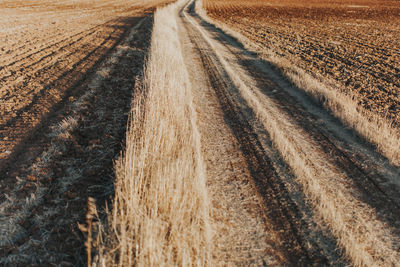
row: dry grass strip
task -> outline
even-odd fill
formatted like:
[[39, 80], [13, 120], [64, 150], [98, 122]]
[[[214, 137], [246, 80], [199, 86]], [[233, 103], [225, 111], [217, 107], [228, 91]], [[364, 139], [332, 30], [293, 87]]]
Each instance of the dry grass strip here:
[[192, 103], [191, 87], [181, 52], [176, 23], [177, 12], [180, 2], [156, 11], [150, 55], [146, 69], [143, 85], [134, 98], [127, 134], [126, 150], [116, 164], [115, 198], [105, 226], [99, 225], [101, 234], [88, 247], [95, 246], [96, 254], [93, 258], [93, 266], [188, 266], [207, 266], [211, 264], [212, 241], [209, 219], [209, 203], [207, 195], [205, 171], [200, 151], [200, 137], [197, 129], [195, 112]]

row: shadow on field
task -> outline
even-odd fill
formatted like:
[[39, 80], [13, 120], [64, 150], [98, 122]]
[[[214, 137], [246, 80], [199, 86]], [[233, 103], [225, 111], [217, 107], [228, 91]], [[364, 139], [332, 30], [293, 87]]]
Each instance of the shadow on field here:
[[[299, 127], [303, 128], [331, 158], [336, 165], [349, 177], [356, 187], [358, 198], [364, 203], [374, 209], [378, 218], [396, 230], [396, 234], [400, 236], [400, 203], [399, 193], [396, 187], [391, 186], [387, 179], [383, 174], [376, 170], [388, 168], [390, 174], [399, 175], [399, 169], [394, 168], [384, 156], [376, 152], [376, 148], [362, 137], [358, 135], [356, 131], [348, 127], [323, 107], [323, 105], [305, 92], [291, 83], [283, 72], [268, 61], [263, 60], [255, 53], [248, 50], [236, 39], [203, 19], [194, 12], [194, 4], [189, 11], [208, 31], [213, 33], [213, 38], [227, 47], [236, 47], [239, 52], [238, 61], [254, 78], [260, 91], [272, 99], [288, 114], [293, 117]], [[340, 131], [341, 135], [337, 136], [324, 130], [318, 122], [320, 118]], [[382, 165], [364, 166], [361, 152], [369, 155]], [[237, 122], [231, 123], [228, 115], [227, 120], [241, 144], [240, 137], [236, 126]], [[318, 111], [319, 119], [306, 110], [304, 105]], [[284, 90], [282, 86], [289, 88], [302, 100], [296, 99]], [[259, 178], [256, 170], [260, 167], [256, 165], [253, 172], [256, 182]], [[337, 145], [337, 139], [341, 143], [347, 143], [351, 145], [344, 145], [345, 149]], [[251, 169], [254, 163], [248, 162]], [[261, 184], [268, 182], [259, 180]], [[361, 147], [363, 151], [356, 151]], [[268, 165], [268, 160], [263, 163]]]
[[[325, 265], [329, 263], [329, 259], [324, 255], [319, 246], [316, 238], [310, 237], [311, 227], [303, 218], [306, 207], [299, 207], [297, 202], [292, 199], [292, 195], [278, 173], [275, 160], [271, 160], [273, 149], [268, 132], [257, 123], [257, 116], [242, 97], [238, 89], [220, 62], [213, 50], [208, 44], [200, 42], [197, 48], [210, 82], [215, 91], [224, 114], [225, 121], [232, 131], [246, 160], [247, 165], [251, 175], [251, 180], [262, 203], [262, 213], [268, 227], [272, 227], [274, 232], [278, 235], [281, 242], [272, 245], [280, 250], [282, 265], [296, 265], [303, 266], [316, 264]], [[194, 13], [194, 8], [192, 4], [189, 8], [189, 13], [208, 31], [217, 33], [217, 42], [226, 43], [221, 39], [225, 33], [204, 21]], [[281, 159], [279, 164], [284, 165], [285, 169], [290, 170]], [[266, 151], [262, 142], [268, 146], [270, 151]], [[265, 136], [265, 140], [260, 141], [260, 136]], [[335, 255], [336, 259], [341, 256]]]
[[[59, 102], [52, 106], [49, 112], [42, 116], [39, 124], [33, 129], [28, 129], [23, 139], [8, 158], [0, 162], [1, 192], [0, 202], [7, 201], [5, 194], [15, 196], [15, 203], [9, 213], [5, 212], [5, 222], [10, 217], [21, 215], [17, 221], [19, 232], [0, 233], [10, 240], [9, 244], [0, 247], [0, 263], [9, 265], [38, 264], [44, 265], [59, 264], [82, 266], [86, 264], [84, 244], [85, 238], [77, 226], [77, 222], [84, 223], [88, 196], [98, 199], [98, 206], [102, 207], [113, 193], [113, 181], [114, 177], [113, 162], [119, 155], [124, 143], [127, 120], [136, 79], [140, 76], [150, 42], [153, 17], [149, 15], [145, 17], [130, 17], [122, 18], [115, 22], [111, 22], [106, 25], [122, 32], [118, 37], [109, 36], [113, 41], [111, 47], [106, 49], [100, 46], [93, 49], [76, 65], [93, 64], [90, 68], [79, 73], [72, 69], [67, 70], [58, 77], [56, 81], [46, 85], [47, 89], [56, 86], [65, 86], [65, 92]], [[22, 200], [32, 194], [36, 194], [35, 202], [27, 210], [25, 204]], [[19, 116], [7, 122], [7, 128], [18, 124]], [[14, 186], [16, 177], [23, 180], [23, 186]], [[139, 23], [141, 23], [134, 34], [129, 32]], [[36, 95], [32, 107], [43, 95]], [[19, 114], [29, 111], [30, 107], [26, 106]]]
[[[40, 122], [37, 126], [32, 129], [25, 129], [17, 139], [21, 139], [20, 143], [15, 146], [15, 148], [6, 159], [0, 159], [0, 173], [2, 176], [10, 169], [13, 162], [20, 159], [22, 154], [32, 147], [32, 143], [37, 140], [44, 128], [48, 127], [51, 122], [69, 102], [71, 96], [78, 97], [85, 92], [83, 88], [90, 78], [90, 75], [94, 73], [102, 62], [114, 51], [116, 46], [126, 37], [130, 28], [142, 18], [138, 17], [131, 17], [109, 22], [102, 26], [114, 29], [103, 41], [101, 45], [94, 47], [89, 51], [82, 51], [81, 53], [86, 55], [82, 59], [75, 63], [72, 68], [68, 69], [62, 73], [52, 82], [44, 85], [42, 90], [37, 94], [33, 96], [33, 100], [26, 106], [16, 111], [15, 116], [0, 126], [0, 130], [5, 130], [9, 129], [9, 134], [8, 139], [12, 139], [13, 129], [24, 127], [24, 117], [26, 114], [37, 115], [33, 107], [39, 104], [47, 104], [43, 101], [48, 95], [47, 91], [53, 88], [61, 88], [60, 93], [61, 99], [54, 105], [45, 114], [41, 115]], [[111, 40], [111, 47], [102, 46]], [[91, 66], [90, 68], [84, 68], [85, 64]], [[53, 72], [48, 75], [54, 75]]]

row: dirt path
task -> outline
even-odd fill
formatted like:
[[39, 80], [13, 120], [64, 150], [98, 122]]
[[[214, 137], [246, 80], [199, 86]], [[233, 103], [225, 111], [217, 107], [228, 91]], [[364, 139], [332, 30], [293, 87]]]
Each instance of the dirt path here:
[[[399, 223], [399, 170], [393, 167], [367, 143], [356, 136], [352, 130], [345, 127], [300, 90], [287, 82], [284, 77], [256, 55], [247, 51], [231, 37], [199, 17], [195, 12], [195, 6], [192, 1], [180, 13], [185, 30], [182, 35], [185, 45], [192, 48], [186, 50], [186, 56], [198, 94], [197, 109], [202, 131], [204, 156], [208, 164], [209, 177], [213, 179], [209, 185], [215, 202], [225, 203], [217, 200], [223, 196], [227, 202], [236, 203], [234, 196], [243, 195], [243, 202], [235, 207], [243, 218], [256, 215], [244, 207], [252, 194], [257, 196], [253, 203], [260, 203], [250, 208], [262, 214], [262, 220], [257, 218], [258, 224], [234, 224], [243, 234], [253, 228], [254, 234], [242, 249], [255, 258], [262, 259], [269, 264], [276, 262], [301, 265], [324, 264], [345, 265], [347, 260], [340, 257], [345, 254], [354, 261], [396, 262], [395, 256], [398, 249]], [[258, 255], [254, 246], [263, 247], [265, 259]], [[264, 223], [267, 235], [259, 233], [260, 222]], [[366, 247], [374, 238], [378, 238], [376, 247]], [[214, 187], [230, 193], [218, 195]], [[237, 187], [229, 189], [228, 184], [237, 183]], [[240, 215], [224, 214], [223, 216], [234, 218]], [[253, 243], [263, 237], [267, 242]], [[229, 168], [229, 162], [235, 162], [234, 167]], [[239, 241], [241, 235], [233, 231]], [[382, 255], [388, 255], [388, 259], [381, 259]], [[359, 231], [359, 226], [367, 229]], [[250, 263], [242, 258], [244, 264]], [[251, 186], [243, 186], [248, 182]]]
[[202, 56], [198, 51], [198, 47], [192, 40], [197, 36], [182, 24], [180, 33], [183, 44], [184, 54], [188, 68], [193, 90], [194, 104], [198, 115], [197, 120], [201, 138], [202, 151], [206, 166], [208, 179], [207, 184], [212, 201], [212, 211], [214, 222], [217, 226], [215, 243], [217, 248], [214, 252], [214, 257], [219, 259], [220, 264], [250, 265], [277, 264], [283, 257], [275, 247], [279, 240], [274, 234], [267, 231], [260, 201], [254, 194], [255, 187], [252, 183], [245, 158], [230, 128], [225, 122], [225, 118], [216, 94], [209, 80], [203, 78], [208, 76], [207, 69], [203, 67]]
[[[195, 71], [197, 79], [193, 82], [196, 86], [203, 85], [199, 87], [201, 97], [197, 102], [200, 107], [198, 109], [201, 125], [205, 158], [208, 163], [209, 175], [212, 179], [209, 186], [214, 190], [214, 202], [221, 203], [235, 203], [238, 199], [238, 195], [242, 196], [234, 209], [238, 223], [229, 226], [233, 229], [231, 239], [225, 237], [225, 242], [221, 242], [221, 246], [231, 245], [235, 242], [248, 242], [248, 246], [242, 246], [243, 254], [247, 253], [249, 258], [258, 258], [269, 257], [265, 264], [299, 263], [306, 264], [311, 262], [328, 263], [328, 259], [319, 252], [320, 248], [313, 239], [312, 235], [316, 235], [329, 250], [336, 246], [333, 241], [319, 233], [314, 224], [311, 229], [307, 226], [311, 221], [311, 212], [305, 205], [304, 196], [295, 192], [300, 186], [293, 181], [293, 176], [276, 151], [271, 145], [266, 132], [258, 124], [254, 115], [242, 102], [237, 99], [237, 94], [223, 67], [214, 54], [213, 50], [186, 16], [193, 15], [193, 6], [189, 6], [187, 10], [182, 15], [183, 22], [189, 34], [192, 45], [192, 54], [185, 57], [193, 57], [200, 62], [201, 67], [199, 71]], [[245, 221], [246, 215], [258, 219], [258, 224], [262, 222], [264, 226], [251, 224]], [[260, 241], [261, 237], [265, 239], [261, 248], [255, 249], [253, 244]], [[224, 219], [231, 218], [235, 220], [235, 214], [228, 214], [219, 215]], [[332, 261], [337, 262], [339, 255], [329, 255]], [[235, 263], [246, 265], [245, 256]], [[258, 227], [259, 234], [248, 235]], [[224, 248], [225, 251], [238, 251], [231, 248]], [[291, 189], [287, 188], [286, 182], [290, 183]], [[204, 77], [198, 74], [204, 72]], [[315, 246], [310, 248], [306, 246]]]
[[[201, 139], [201, 150], [206, 166], [208, 188], [211, 199], [211, 218], [215, 226], [213, 259], [220, 265], [257, 266], [273, 265], [302, 266], [345, 265], [394, 266], [400, 265], [400, 170], [393, 166], [368, 143], [342, 124], [300, 89], [290, 84], [280, 72], [243, 47], [240, 43], [196, 13], [194, 0], [188, 0], [178, 15], [179, 32], [186, 66], [192, 83], [193, 97]], [[113, 161], [121, 151], [133, 89], [142, 69], [150, 39], [153, 17], [140, 15], [98, 20], [92, 25], [70, 29], [65, 35], [53, 30], [39, 35], [42, 26], [40, 20], [34, 22], [36, 34], [20, 44], [8, 31], [0, 31], [0, 37], [9, 39], [8, 44], [0, 44], [0, 50], [5, 52], [0, 61], [0, 192], [0, 264], [8, 266], [45, 265], [78, 266], [85, 265], [84, 237], [76, 223], [85, 221], [87, 197], [95, 197], [101, 206], [113, 192]], [[17, 27], [22, 11], [10, 20], [22, 36], [29, 36], [29, 31]], [[71, 15], [71, 11], [65, 11], [66, 16]]]
[[[152, 16], [146, 17], [128, 17], [97, 26], [72, 37], [48, 46], [42, 50], [34, 53], [38, 60], [32, 60], [34, 55], [28, 56], [29, 60], [15, 60], [8, 68], [24, 66], [25, 73], [35, 73], [29, 85], [32, 90], [28, 92], [23, 90], [23, 84], [14, 84], [10, 98], [29, 100], [27, 105], [13, 105], [13, 113], [4, 112], [1, 123], [1, 133], [9, 138], [1, 138], [1, 177], [0, 188], [2, 192], [0, 200], [0, 264], [13, 266], [31, 264], [45, 265], [80, 266], [85, 264], [84, 236], [78, 229], [78, 222], [84, 223], [88, 196], [97, 198], [100, 206], [113, 192], [113, 160], [119, 155], [126, 128], [127, 117], [135, 81], [141, 73], [151, 34]], [[98, 32], [102, 27], [106, 32]], [[5, 77], [3, 81], [14, 79]], [[45, 85], [40, 85], [42, 78]], [[8, 114], [15, 114], [17, 108], [17, 116]]]

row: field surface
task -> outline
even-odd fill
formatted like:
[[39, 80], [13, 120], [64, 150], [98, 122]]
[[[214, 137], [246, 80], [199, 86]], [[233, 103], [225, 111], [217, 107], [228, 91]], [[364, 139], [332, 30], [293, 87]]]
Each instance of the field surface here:
[[156, 6], [135, 1], [0, 1], [0, 187], [0, 264], [16, 265], [35, 264], [83, 265], [85, 260], [84, 237], [76, 223], [84, 221], [88, 196], [99, 198], [109, 195], [112, 191], [113, 160], [120, 152], [125, 130], [132, 92], [136, 77], [140, 74], [149, 43], [152, 25], [152, 12]]
[[286, 57], [315, 77], [326, 82], [334, 83], [337, 89], [354, 96], [362, 106], [389, 117], [399, 124], [400, 120], [400, 97], [399, 93], [400, 67], [399, 31], [400, 27], [400, 7], [398, 1], [371, 1], [367, 0], [349, 1], [252, 1], [219, 0], [215, 1], [204, 1], [209, 16], [225, 23], [265, 49], [269, 49], [282, 56]]
[[[399, 228], [398, 222], [399, 190], [399, 170], [390, 166], [385, 158], [374, 152], [369, 145], [359, 138], [301, 90], [292, 84], [270, 63], [244, 48], [242, 44], [214, 25], [224, 24], [224, 29], [250, 32], [246, 36], [252, 41], [266, 47], [275, 43], [274, 50], [278, 39], [293, 33], [288, 27], [298, 30], [309, 30], [313, 27], [296, 27], [307, 22], [289, 19], [267, 26], [282, 17], [279, 12], [286, 14], [302, 14], [299, 19], [306, 21], [307, 17], [301, 9], [305, 6], [300, 4], [297, 13], [284, 5], [271, 7], [262, 3], [256, 7], [227, 1], [206, 2], [208, 18], [196, 14], [194, 4], [189, 4], [183, 12], [182, 18], [216, 97], [223, 112], [224, 118], [244, 155], [255, 191], [259, 198], [267, 227], [277, 239], [272, 243], [280, 245], [275, 247], [286, 264], [322, 264], [347, 265], [339, 255], [345, 255], [355, 264], [389, 264], [397, 261]], [[331, 53], [327, 53], [320, 38], [322, 34], [338, 39], [337, 34], [325, 32], [326, 27], [321, 27], [322, 31], [299, 35], [304, 36], [303, 45], [309, 44], [308, 50], [292, 45], [289, 41], [279, 40], [280, 49], [302, 49], [303, 53], [292, 53], [310, 61], [301, 62], [313, 73], [319, 69], [329, 70]], [[371, 38], [370, 42], [387, 42], [387, 46], [375, 44], [370, 46], [377, 50], [386, 48], [390, 52], [392, 62], [386, 66], [392, 71], [382, 71], [380, 76], [392, 75], [389, 92], [385, 94], [385, 99], [397, 95], [398, 89], [396, 75], [398, 66], [397, 55], [391, 39], [381, 39]], [[341, 42], [359, 42], [355, 49], [366, 49], [362, 42], [363, 35], [350, 39], [342, 37]], [[337, 52], [336, 65], [342, 64], [342, 68], [353, 68], [353, 64], [342, 63], [348, 56]], [[397, 6], [389, 3], [385, 13], [395, 16]], [[335, 5], [331, 21], [337, 21], [340, 13]], [[275, 32], [265, 32], [262, 39], [255, 29]], [[377, 52], [375, 58], [386, 59], [382, 52]], [[329, 73], [318, 71], [319, 77], [329, 76]], [[312, 57], [313, 53], [323, 53], [325, 57]], [[364, 90], [369, 90], [372, 86], [363, 85]], [[397, 98], [393, 98], [395, 105], [399, 104]], [[381, 232], [380, 238], [373, 233]], [[384, 106], [375, 101], [374, 105]], [[317, 19], [316, 26], [322, 24]], [[376, 67], [376, 63], [366, 66]], [[324, 12], [331, 10], [323, 7]]]
[[[167, 2], [113, 1], [31, 1], [3, 1], [0, 5], [0, 259], [0, 265], [123, 266], [329, 266], [400, 266], [400, 163], [399, 159], [400, 58], [399, 41], [400, 19], [398, 1], [354, 1], [288, 1], [180, 0], [166, 6]], [[97, 199], [97, 211], [93, 199]]]

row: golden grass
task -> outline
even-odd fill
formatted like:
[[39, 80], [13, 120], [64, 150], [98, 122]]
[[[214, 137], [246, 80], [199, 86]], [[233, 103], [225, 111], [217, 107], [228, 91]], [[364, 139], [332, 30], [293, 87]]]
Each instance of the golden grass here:
[[106, 230], [98, 236], [96, 241], [87, 247], [96, 246], [96, 255], [93, 259], [93, 265], [108, 266], [188, 266], [206, 266], [211, 264], [212, 241], [209, 219], [209, 205], [205, 183], [206, 179], [202, 158], [200, 152], [200, 138], [196, 123], [196, 118], [192, 103], [191, 87], [182, 57], [176, 22], [178, 3], [156, 11], [150, 54], [141, 91], [135, 94], [127, 132], [126, 147], [122, 157], [116, 163], [115, 197], [113, 203], [112, 210], [108, 215]]
[[[391, 229], [378, 219], [375, 211], [370, 207], [359, 200], [356, 191], [352, 189], [351, 182], [346, 176], [329, 158], [307, 133], [293, 122], [289, 115], [285, 114], [273, 101], [260, 92], [253, 81], [239, 65], [232, 65], [223, 57], [224, 51], [209, 38], [205, 32], [199, 29], [214, 49], [230, 78], [238, 89], [242, 97], [253, 110], [270, 135], [274, 143], [297, 177], [314, 207], [317, 215], [321, 218], [324, 225], [328, 226], [355, 266], [394, 266], [399, 265], [400, 254], [396, 250], [399, 241], [392, 235]], [[197, 9], [207, 21], [213, 23], [227, 31], [234, 34], [232, 30], [225, 28], [220, 24], [207, 18], [200, 5]]]

